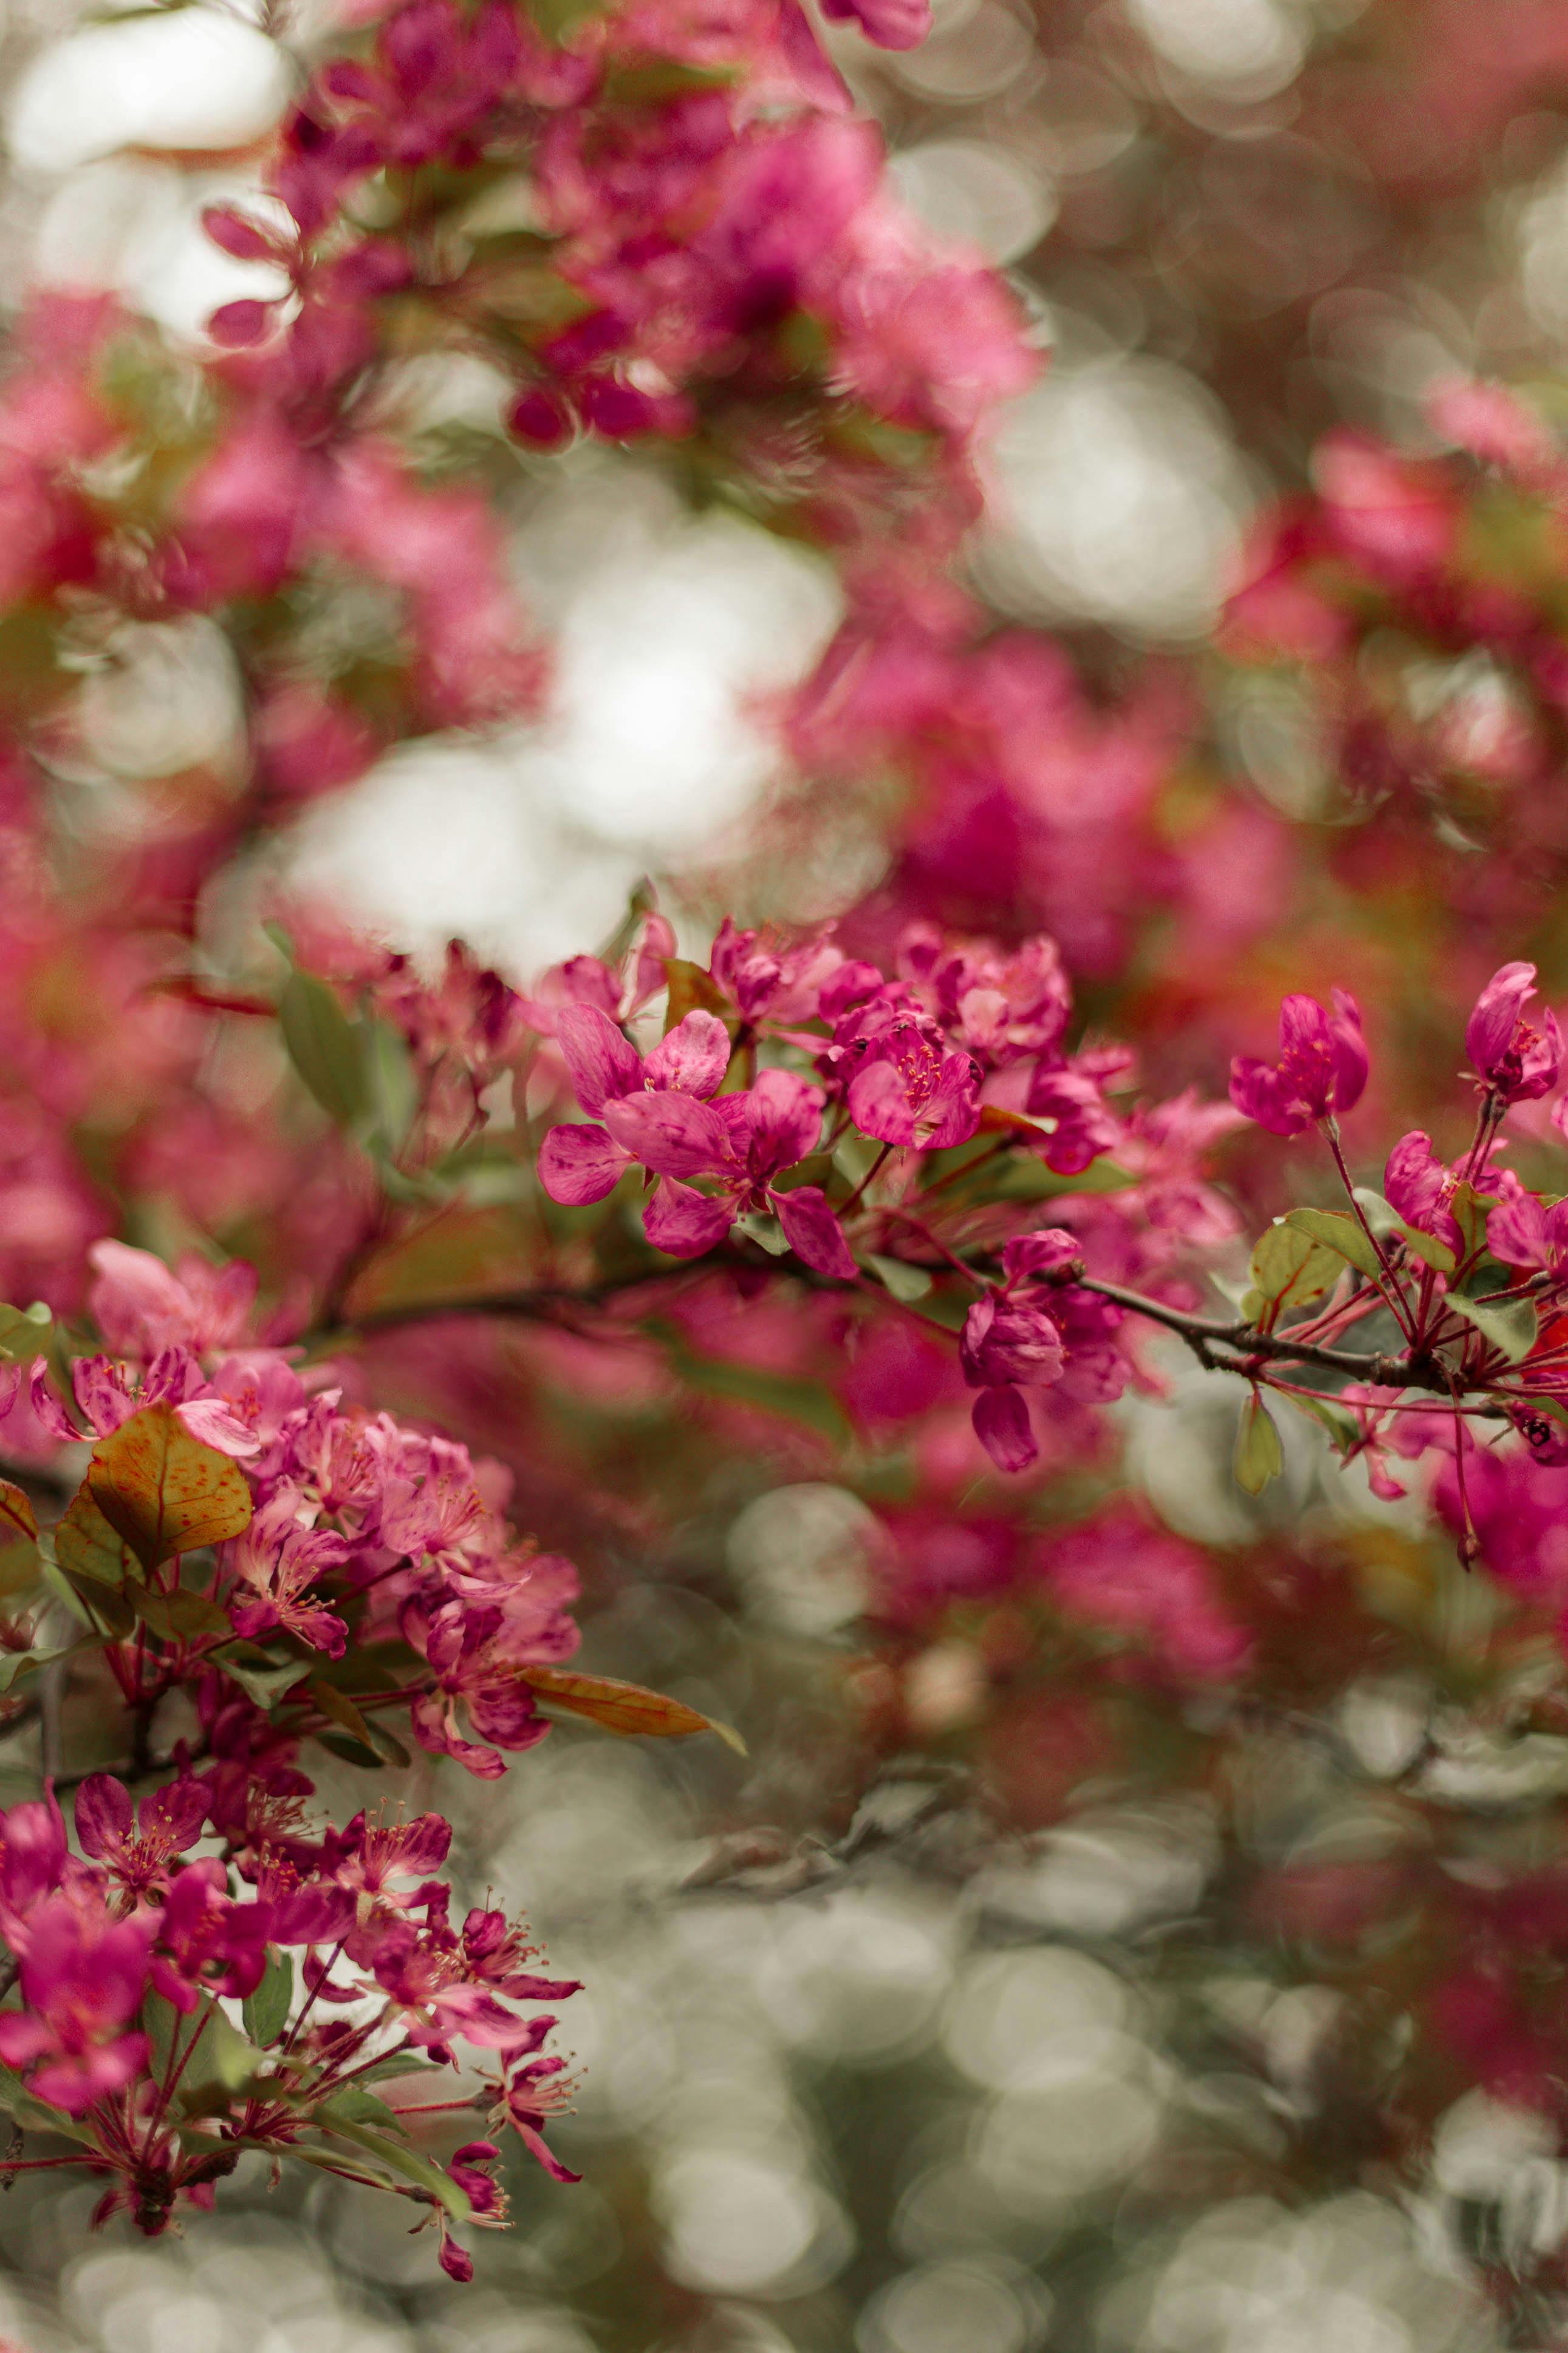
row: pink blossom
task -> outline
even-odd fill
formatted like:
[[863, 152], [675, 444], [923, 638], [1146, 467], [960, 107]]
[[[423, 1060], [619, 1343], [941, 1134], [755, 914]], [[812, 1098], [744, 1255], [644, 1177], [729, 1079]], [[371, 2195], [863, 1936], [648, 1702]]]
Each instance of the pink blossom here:
[[1500, 967], [1483, 989], [1469, 1017], [1465, 1032], [1466, 1050], [1481, 1083], [1506, 1104], [1534, 1100], [1550, 1092], [1557, 1083], [1563, 1061], [1563, 1043], [1556, 1020], [1549, 1008], [1541, 1013], [1539, 1027], [1525, 1018], [1522, 1008], [1535, 992], [1536, 966], [1531, 963], [1515, 962]]
[[1311, 997], [1287, 996], [1280, 1008], [1280, 1060], [1273, 1068], [1252, 1057], [1237, 1057], [1231, 1067], [1230, 1097], [1238, 1111], [1282, 1137], [1299, 1134], [1315, 1122], [1353, 1107], [1363, 1092], [1369, 1066], [1357, 1002], [1343, 990], [1333, 990], [1331, 1016]]
[[237, 1260], [218, 1268], [187, 1252], [174, 1273], [152, 1254], [107, 1240], [94, 1244], [88, 1255], [98, 1275], [88, 1298], [90, 1311], [110, 1350], [150, 1360], [167, 1347], [183, 1347], [197, 1353], [242, 1345], [248, 1336], [257, 1288], [256, 1270]]
[[28, 2073], [28, 2087], [36, 2098], [77, 2116], [132, 2081], [149, 2054], [146, 2034], [129, 2031], [147, 1987], [150, 1947], [156, 1923], [147, 1913], [121, 1923], [62, 1895], [48, 1897], [34, 1913], [20, 1968], [21, 2010], [0, 2012], [0, 2062]]
[[1393, 1148], [1385, 1166], [1384, 1192], [1389, 1203], [1408, 1226], [1444, 1243], [1458, 1258], [1462, 1249], [1462, 1236], [1449, 1207], [1459, 1183], [1456, 1173], [1436, 1158], [1427, 1134], [1417, 1130], [1404, 1136]]
[[947, 1049], [934, 1020], [904, 1001], [901, 990], [887, 989], [846, 1014], [836, 1029], [829, 1062], [854, 1123], [863, 1134], [889, 1145], [939, 1151], [967, 1141], [975, 1132], [980, 1115], [977, 1066], [969, 1053]]
[[282, 1484], [260, 1505], [246, 1530], [219, 1547], [220, 1574], [234, 1579], [226, 1599], [236, 1631], [252, 1640], [280, 1627], [311, 1647], [341, 1658], [348, 1635], [344, 1621], [310, 1596], [319, 1578], [349, 1561], [350, 1548], [340, 1535], [312, 1526], [300, 1517], [304, 1500], [297, 1489]]
[[135, 1810], [124, 1784], [108, 1773], [89, 1774], [78, 1788], [74, 1814], [82, 1852], [105, 1865], [131, 1899], [142, 1900], [155, 1893], [166, 1893], [171, 1883], [173, 1858], [191, 1846], [199, 1836], [210, 1807], [210, 1794], [203, 1784], [186, 1775], [142, 1798]]
[[268, 1908], [257, 1903], [237, 1903], [226, 1892], [224, 1864], [216, 1859], [187, 1864], [176, 1876], [155, 1919], [156, 1947], [150, 1966], [153, 1985], [178, 2010], [189, 2014], [204, 1993], [242, 1999], [255, 1989], [266, 1969], [270, 1923]]

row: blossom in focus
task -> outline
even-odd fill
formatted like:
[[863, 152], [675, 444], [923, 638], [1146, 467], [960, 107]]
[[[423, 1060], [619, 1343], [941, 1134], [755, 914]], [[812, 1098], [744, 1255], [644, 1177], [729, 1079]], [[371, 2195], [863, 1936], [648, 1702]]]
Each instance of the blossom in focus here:
[[1352, 1108], [1364, 1090], [1369, 1064], [1357, 1001], [1345, 991], [1333, 989], [1331, 1013], [1308, 995], [1289, 995], [1280, 1004], [1280, 1060], [1273, 1067], [1254, 1057], [1237, 1057], [1231, 1065], [1230, 1097], [1237, 1109], [1272, 1133], [1288, 1138], [1300, 1134], [1319, 1120]]

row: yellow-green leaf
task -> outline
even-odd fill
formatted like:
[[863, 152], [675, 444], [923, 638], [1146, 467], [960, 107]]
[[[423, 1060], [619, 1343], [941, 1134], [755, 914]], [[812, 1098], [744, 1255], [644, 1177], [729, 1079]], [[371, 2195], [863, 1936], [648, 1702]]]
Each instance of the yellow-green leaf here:
[[1529, 1355], [1535, 1343], [1538, 1330], [1537, 1312], [1534, 1303], [1528, 1299], [1510, 1302], [1479, 1302], [1450, 1293], [1446, 1302], [1447, 1306], [1468, 1321], [1510, 1363], [1517, 1364]]
[[1334, 1253], [1375, 1282], [1383, 1272], [1372, 1240], [1356, 1219], [1345, 1213], [1300, 1208], [1288, 1213], [1283, 1222]]
[[57, 1562], [68, 1573], [119, 1589], [138, 1564], [132, 1548], [100, 1509], [89, 1485], [83, 1483], [53, 1530]]
[[1270, 1227], [1255, 1245], [1250, 1264], [1250, 1287], [1243, 1311], [1264, 1326], [1270, 1326], [1286, 1308], [1304, 1304], [1326, 1293], [1339, 1277], [1342, 1262], [1342, 1255], [1290, 1223], [1280, 1221]]
[[249, 1488], [234, 1460], [193, 1437], [172, 1407], [162, 1403], [141, 1409], [95, 1447], [87, 1483], [101, 1514], [149, 1571], [172, 1556], [233, 1537], [247, 1527], [253, 1512]]
[[1243, 1406], [1235, 1452], [1234, 1469], [1237, 1481], [1247, 1493], [1256, 1495], [1283, 1470], [1283, 1451], [1278, 1430], [1258, 1395], [1253, 1391]]
[[740, 1754], [746, 1754], [744, 1743], [732, 1728], [678, 1701], [631, 1683], [552, 1667], [531, 1665], [515, 1670], [520, 1678], [549, 1704], [581, 1715], [622, 1736], [685, 1736], [705, 1731], [712, 1731]]

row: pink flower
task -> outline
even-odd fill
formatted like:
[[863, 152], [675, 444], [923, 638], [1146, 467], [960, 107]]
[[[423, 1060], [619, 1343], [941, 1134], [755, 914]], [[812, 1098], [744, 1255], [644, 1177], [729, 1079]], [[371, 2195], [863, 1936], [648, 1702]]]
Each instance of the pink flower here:
[[1468, 1021], [1465, 1035], [1466, 1050], [1481, 1083], [1506, 1104], [1535, 1100], [1551, 1092], [1558, 1082], [1563, 1060], [1563, 1042], [1555, 1018], [1549, 1009], [1542, 1014], [1539, 1027], [1523, 1018], [1523, 1005], [1535, 992], [1536, 965], [1517, 961], [1500, 967], [1481, 992]]
[[79, 1442], [90, 1435], [108, 1436], [144, 1407], [167, 1401], [194, 1438], [236, 1458], [247, 1457], [258, 1451], [258, 1440], [230, 1409], [226, 1398], [216, 1392], [187, 1349], [178, 1345], [162, 1348], [142, 1375], [107, 1356], [79, 1357], [70, 1367], [74, 1398], [89, 1428], [82, 1430], [72, 1421], [48, 1387], [48, 1362], [42, 1356], [33, 1360], [29, 1374], [30, 1399], [37, 1419], [51, 1437], [67, 1443]]
[[[730, 1063], [730, 1039], [722, 1021], [700, 1008], [689, 1013], [645, 1060], [604, 1011], [594, 1004], [577, 1003], [564, 1006], [555, 1017], [555, 1033], [581, 1105], [593, 1114], [604, 1114], [607, 1105], [640, 1092], [678, 1093], [704, 1101], [717, 1092]], [[551, 1128], [544, 1140], [538, 1161], [540, 1181], [551, 1198], [567, 1206], [585, 1206], [604, 1198], [639, 1156], [595, 1121]]]
[[172, 1857], [191, 1846], [199, 1836], [209, 1810], [210, 1793], [203, 1783], [184, 1776], [142, 1798], [135, 1810], [125, 1785], [108, 1773], [94, 1773], [84, 1778], [76, 1795], [75, 1816], [79, 1840], [85, 1854], [105, 1864], [129, 1897], [140, 1900], [170, 1887]]
[[1561, 1271], [1568, 1256], [1568, 1198], [1548, 1208], [1538, 1197], [1524, 1190], [1510, 1171], [1504, 1179], [1505, 1198], [1489, 1214], [1487, 1228], [1488, 1245], [1493, 1256], [1510, 1267]]
[[174, 1881], [162, 1908], [153, 1915], [157, 1947], [150, 1966], [155, 1988], [178, 2010], [187, 2014], [195, 2010], [203, 1992], [242, 1999], [257, 1988], [267, 1966], [270, 1915], [266, 1905], [236, 1902], [226, 1894], [225, 1866], [217, 1859], [188, 1864]]
[[248, 1336], [257, 1288], [256, 1270], [237, 1260], [217, 1269], [191, 1252], [181, 1260], [177, 1275], [151, 1253], [107, 1240], [94, 1244], [88, 1254], [98, 1276], [89, 1294], [89, 1307], [108, 1346], [115, 1352], [149, 1360], [172, 1345], [197, 1352], [241, 1345]]
[[[449, 1755], [479, 1778], [496, 1779], [506, 1770], [502, 1749], [519, 1753], [538, 1744], [550, 1731], [549, 1720], [541, 1715], [508, 1651], [506, 1620], [500, 1607], [466, 1607], [459, 1599], [436, 1602], [420, 1593], [405, 1601], [399, 1618], [404, 1639], [425, 1658], [436, 1678], [436, 1690], [420, 1694], [411, 1704], [411, 1725], [417, 1742], [430, 1753]], [[467, 1740], [459, 1728], [459, 1708], [464, 1709], [479, 1741]]]
[[1463, 1246], [1461, 1233], [1448, 1206], [1458, 1188], [1458, 1179], [1452, 1170], [1436, 1157], [1426, 1132], [1414, 1131], [1395, 1144], [1386, 1162], [1384, 1192], [1390, 1205], [1408, 1226], [1444, 1243], [1458, 1258]]
[[974, 1388], [998, 1388], [1011, 1385], [1047, 1386], [1059, 1378], [1063, 1368], [1063, 1347], [1057, 1325], [1042, 1308], [1029, 1302], [992, 1291], [970, 1308], [961, 1339], [961, 1360], [967, 1381]]
[[347, 1564], [351, 1548], [333, 1532], [310, 1527], [299, 1517], [303, 1501], [298, 1490], [283, 1484], [259, 1508], [244, 1532], [219, 1547], [220, 1568], [235, 1581], [226, 1598], [231, 1620], [237, 1633], [253, 1640], [279, 1627], [334, 1658], [342, 1656], [348, 1632], [344, 1621], [308, 1595], [320, 1576]]
[[[699, 1256], [724, 1240], [737, 1218], [752, 1211], [775, 1214], [793, 1250], [814, 1271], [843, 1281], [855, 1278], [856, 1265], [820, 1187], [778, 1189], [773, 1180], [816, 1151], [823, 1123], [824, 1092], [801, 1076], [780, 1070], [765, 1070], [751, 1089], [710, 1103], [668, 1087], [606, 1099], [604, 1108], [605, 1128], [617, 1148], [661, 1178], [645, 1210], [645, 1230], [654, 1246], [679, 1258]], [[695, 1178], [713, 1180], [712, 1195], [695, 1190]]]
[[1286, 997], [1280, 1008], [1280, 1060], [1273, 1068], [1252, 1057], [1237, 1057], [1231, 1065], [1230, 1097], [1237, 1110], [1271, 1132], [1286, 1137], [1301, 1134], [1315, 1122], [1354, 1106], [1363, 1092], [1369, 1063], [1355, 998], [1335, 988], [1331, 1016], [1317, 1000], [1300, 994]]
[[35, 2097], [76, 2116], [132, 2080], [149, 2054], [147, 2035], [127, 2030], [138, 2010], [147, 1984], [149, 1952], [156, 1923], [150, 1914], [118, 1923], [62, 1895], [49, 1897], [34, 1914], [19, 1974], [22, 2010], [0, 2012], [0, 2060], [12, 2068], [30, 2070], [28, 2085]]
[[934, 1020], [906, 1001], [907, 992], [891, 987], [846, 1015], [837, 1027], [829, 1060], [836, 1079], [847, 1082], [845, 1100], [852, 1119], [864, 1134], [896, 1146], [941, 1151], [967, 1141], [975, 1133], [980, 1114], [977, 1066], [970, 1053], [947, 1049]]

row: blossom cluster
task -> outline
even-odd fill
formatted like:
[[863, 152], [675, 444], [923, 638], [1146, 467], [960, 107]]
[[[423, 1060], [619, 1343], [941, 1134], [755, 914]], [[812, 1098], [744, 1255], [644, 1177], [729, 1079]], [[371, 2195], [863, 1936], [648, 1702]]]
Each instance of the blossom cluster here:
[[[37, 1615], [5, 1623], [12, 1689], [58, 1662], [88, 1673], [100, 1661], [122, 1700], [135, 1776], [169, 1775], [137, 1802], [114, 1772], [77, 1777], [75, 1852], [52, 1791], [0, 1819], [0, 1934], [13, 1957], [20, 2006], [0, 2012], [0, 2050], [17, 2120], [68, 2135], [93, 2171], [114, 2177], [99, 2217], [123, 2208], [155, 2233], [182, 2200], [205, 2205], [247, 2148], [283, 2154], [419, 2199], [440, 2224], [442, 2265], [458, 2279], [472, 2270], [453, 2221], [500, 2221], [505, 2206], [488, 2169], [500, 2144], [470, 2142], [445, 2170], [406, 2143], [406, 2127], [370, 2084], [478, 2063], [498, 2070], [481, 2087], [418, 2106], [424, 2115], [488, 2108], [493, 2126], [510, 2125], [557, 2179], [573, 2179], [542, 2138], [546, 2113], [562, 2103], [565, 2061], [544, 2049], [554, 2015], [510, 2005], [560, 2002], [577, 1988], [542, 1975], [521, 1931], [490, 1908], [453, 1920], [451, 1885], [438, 1878], [452, 1832], [437, 1814], [312, 1829], [300, 1750], [312, 1739], [367, 1766], [410, 1761], [386, 1718], [405, 1716], [418, 1745], [489, 1779], [547, 1734], [530, 1676], [577, 1713], [603, 1716], [633, 1697], [646, 1730], [695, 1730], [704, 1720], [628, 1687], [561, 1671], [577, 1644], [573, 1566], [517, 1538], [500, 1515], [508, 1477], [456, 1443], [348, 1404], [325, 1366], [258, 1337], [254, 1270], [189, 1258], [172, 1271], [150, 1254], [110, 1240], [95, 1246], [91, 1314], [110, 1352], [75, 1356], [63, 1399], [46, 1355], [26, 1374], [26, 1405], [43, 1440], [93, 1449], [83, 1485], [47, 1532], [20, 1488], [5, 1489], [8, 1533], [27, 1544], [44, 1588]], [[69, 1606], [75, 1639], [51, 1650], [37, 1641], [51, 1599]], [[177, 1701], [190, 1726], [154, 1764], [152, 1743]], [[24, 1367], [10, 1362], [3, 1383], [16, 1417]], [[220, 2004], [244, 2005], [244, 2036]]]

